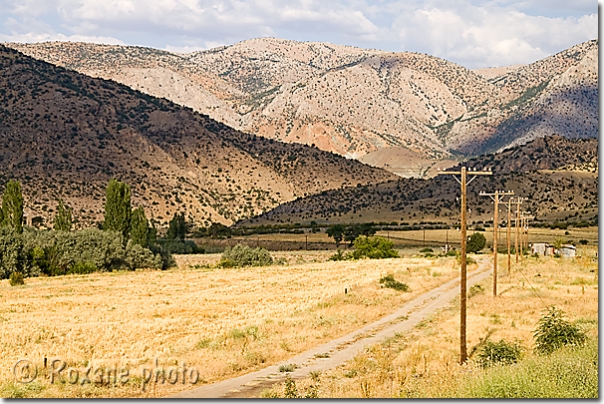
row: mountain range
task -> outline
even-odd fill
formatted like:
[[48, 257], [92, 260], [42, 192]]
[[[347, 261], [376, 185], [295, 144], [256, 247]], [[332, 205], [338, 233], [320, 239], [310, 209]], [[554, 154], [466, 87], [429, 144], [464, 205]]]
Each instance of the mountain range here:
[[288, 143], [301, 143], [380, 167], [404, 177], [431, 177], [439, 169], [456, 164], [460, 159], [519, 145], [538, 137], [554, 134], [575, 138], [598, 137], [598, 88], [597, 68], [598, 40], [589, 41], [528, 65], [472, 71], [454, 63], [428, 55], [408, 52], [389, 52], [314, 42], [300, 42], [271, 38], [260, 38], [205, 51], [183, 54], [140, 47], [57, 42], [30, 44], [5, 44], [28, 55], [90, 76], [113, 80], [146, 94], [166, 99], [199, 112], [240, 131]]
[[[558, 221], [597, 222], [598, 212], [598, 139], [568, 139], [557, 135], [536, 139], [524, 145], [513, 147], [502, 152], [476, 157], [463, 163], [468, 169], [468, 178], [472, 178], [472, 170], [492, 170], [492, 176], [478, 176], [468, 184], [467, 194], [470, 222], [487, 222], [493, 218], [491, 199], [479, 196], [481, 191], [492, 193], [496, 190], [512, 190], [515, 197], [528, 198], [522, 205], [522, 210], [531, 212], [535, 220], [550, 222]], [[429, 179], [401, 178], [377, 184], [330, 190], [283, 204], [261, 216], [242, 221], [238, 225], [251, 225], [285, 223], [308, 223], [313, 220], [324, 224], [369, 222], [406, 223], [412, 225], [438, 223], [454, 224], [459, 222], [460, 197], [460, 184], [450, 175], [439, 175]], [[451, 171], [459, 171], [459, 167], [452, 167]]]
[[282, 203], [329, 189], [380, 182], [395, 178], [394, 174], [306, 145], [284, 143], [240, 132], [197, 112], [164, 99], [155, 98], [115, 82], [91, 77], [26, 56], [15, 50], [0, 45], [0, 184], [12, 178], [22, 181], [27, 219], [41, 217], [48, 226], [53, 217], [58, 198], [63, 198], [81, 227], [102, 221], [104, 189], [111, 178], [119, 178], [132, 186], [133, 206], [144, 206], [148, 216], [164, 226], [177, 211], [186, 211], [188, 220], [206, 226], [213, 222], [230, 223], [268, 211]]

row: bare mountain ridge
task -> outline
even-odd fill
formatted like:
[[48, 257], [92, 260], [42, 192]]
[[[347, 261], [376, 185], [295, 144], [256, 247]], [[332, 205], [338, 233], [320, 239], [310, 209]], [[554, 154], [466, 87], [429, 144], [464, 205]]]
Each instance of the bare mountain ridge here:
[[[583, 107], [597, 104], [597, 40], [586, 42], [532, 64], [515, 68], [497, 77], [489, 78], [447, 61], [426, 55], [404, 52], [396, 53], [319, 43], [306, 43], [270, 38], [249, 40], [233, 45], [190, 54], [178, 54], [146, 48], [69, 43], [7, 44], [32, 56], [91, 75], [116, 80], [138, 90], [188, 106], [228, 125], [247, 132], [292, 143], [314, 144], [321, 149], [356, 158], [390, 147], [401, 147], [416, 155], [417, 159], [448, 159], [453, 154], [474, 155], [554, 133], [570, 137], [597, 137], [597, 115], [591, 107], [582, 112]], [[378, 158], [367, 159], [387, 168], [395, 163]], [[558, 124], [548, 124], [553, 116]]]
[[[567, 139], [557, 135], [533, 141], [525, 145], [509, 149], [501, 153], [487, 155], [471, 159], [465, 165], [472, 169], [493, 169], [493, 175], [488, 177], [477, 177], [468, 187], [468, 204], [472, 221], [489, 221], [492, 217], [492, 206], [489, 199], [479, 196], [479, 191], [514, 190], [516, 195], [529, 198], [523, 209], [530, 211], [540, 220], [594, 220], [598, 213], [598, 172], [597, 139]], [[436, 222], [455, 223], [459, 221], [459, 184], [450, 176], [446, 175], [428, 179], [405, 178], [383, 183], [328, 191], [281, 205], [259, 217], [243, 221], [239, 224], [288, 223], [307, 223], [312, 220], [323, 223], [380, 222], [398, 221], [413, 224]]]
[[111, 177], [119, 177], [133, 187], [134, 205], [144, 206], [149, 215], [164, 225], [176, 211], [185, 211], [190, 220], [202, 225], [212, 222], [228, 223], [269, 210], [283, 202], [333, 188], [379, 182], [394, 178], [392, 174], [304, 145], [286, 144], [236, 131], [210, 118], [162, 99], [152, 97], [115, 82], [93, 78], [28, 57], [14, 50], [0, 46], [0, 183], [12, 178], [22, 181], [28, 217], [52, 218], [57, 198], [62, 197], [74, 210], [74, 216], [84, 224], [94, 223], [102, 218], [104, 188]]

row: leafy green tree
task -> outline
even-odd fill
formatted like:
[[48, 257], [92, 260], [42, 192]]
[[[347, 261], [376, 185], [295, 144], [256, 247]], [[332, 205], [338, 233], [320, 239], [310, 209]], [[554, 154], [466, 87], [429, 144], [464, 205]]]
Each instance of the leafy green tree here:
[[72, 219], [71, 210], [64, 205], [63, 201], [59, 198], [58, 203], [57, 210], [54, 221], [54, 229], [58, 231], [71, 231], [72, 225]]
[[0, 228], [0, 279], [8, 279], [12, 273], [17, 272], [24, 274], [29, 275], [29, 270], [26, 257], [24, 252], [23, 245], [22, 234], [18, 234], [15, 229], [8, 227]]
[[23, 231], [23, 198], [21, 190], [21, 186], [19, 182], [11, 179], [6, 185], [3, 195], [2, 204], [2, 226], [12, 228], [20, 235]]
[[175, 213], [169, 224], [169, 227], [166, 238], [171, 239], [175, 239], [184, 240], [186, 233], [186, 226], [184, 213]]
[[336, 243], [336, 247], [339, 248], [339, 245], [343, 238], [344, 233], [345, 229], [343, 225], [339, 224], [335, 224], [326, 229], [326, 233], [328, 236], [334, 238], [334, 239]]
[[103, 230], [117, 231], [121, 233], [126, 241], [129, 238], [130, 222], [132, 212], [131, 205], [131, 191], [129, 185], [115, 179], [111, 179], [106, 189], [106, 197], [104, 221], [103, 226]]
[[132, 212], [130, 223], [130, 233], [131, 239], [133, 244], [139, 245], [146, 248], [149, 244], [149, 224], [144, 211], [143, 207], [139, 207]]
[[485, 247], [486, 243], [486, 239], [484, 235], [480, 233], [473, 233], [469, 238], [467, 242], [467, 252], [471, 253], [475, 253], [481, 250]]

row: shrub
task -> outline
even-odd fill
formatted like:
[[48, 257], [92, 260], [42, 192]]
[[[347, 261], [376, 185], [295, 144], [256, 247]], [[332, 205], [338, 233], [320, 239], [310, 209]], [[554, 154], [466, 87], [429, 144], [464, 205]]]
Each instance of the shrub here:
[[394, 275], [392, 274], [388, 274], [382, 278], [381, 277], [379, 283], [383, 286], [381, 287], [391, 288], [396, 290], [405, 292], [409, 291], [409, 288], [407, 284], [398, 281], [394, 279]]
[[88, 262], [78, 262], [71, 266], [67, 272], [67, 273], [74, 274], [88, 274], [93, 272], [98, 271], [98, 269], [94, 263]]
[[484, 289], [480, 284], [476, 284], [470, 287], [468, 297], [470, 297], [470, 298], [478, 294], [484, 293]]
[[284, 372], [293, 372], [296, 368], [297, 366], [294, 364], [290, 364], [292, 363], [288, 364], [280, 365], [279, 370], [279, 372], [283, 373]]
[[252, 248], [246, 245], [238, 244], [232, 248], [227, 248], [223, 253], [218, 266], [223, 268], [232, 267], [261, 266], [271, 265], [273, 263], [273, 259], [269, 252], [263, 247]]
[[520, 344], [516, 342], [514, 343], [507, 342], [503, 339], [498, 342], [494, 342], [488, 339], [487, 339], [477, 355], [477, 362], [484, 368], [498, 364], [507, 365], [513, 364], [518, 362], [522, 355], [522, 348]]
[[159, 269], [163, 267], [162, 262], [162, 258], [160, 254], [155, 254], [150, 250], [140, 245], [135, 243], [131, 240], [127, 245], [124, 256], [124, 260], [129, 269], [133, 270], [139, 268]]
[[393, 249], [393, 242], [383, 237], [377, 236], [370, 237], [364, 236], [359, 236], [354, 242], [355, 250], [352, 255], [353, 259], [368, 258], [373, 259], [394, 258], [398, 257], [398, 253]]
[[202, 254], [206, 251], [204, 249], [197, 246], [196, 243], [191, 240], [167, 239], [157, 240], [157, 244], [159, 244], [163, 249], [171, 254]]
[[576, 346], [582, 346], [585, 342], [587, 338], [584, 332], [574, 325], [564, 319], [564, 312], [555, 308], [555, 305], [544, 310], [545, 314], [539, 319], [537, 327], [534, 333], [535, 343], [535, 351], [539, 354], [549, 354], [565, 345]]
[[23, 273], [17, 271], [11, 273], [9, 279], [10, 286], [16, 286], [25, 285]]
[[329, 257], [329, 261], [340, 261], [349, 260], [353, 258], [353, 255], [350, 253], [344, 253], [344, 255], [340, 249], [337, 249], [337, 252], [333, 255]]
[[428, 247], [422, 249], [421, 248], [420, 253], [433, 253], [433, 249]]
[[486, 243], [486, 239], [484, 235], [480, 233], [473, 233], [469, 238], [467, 244], [467, 252], [471, 253], [475, 253], [481, 250], [485, 247]]

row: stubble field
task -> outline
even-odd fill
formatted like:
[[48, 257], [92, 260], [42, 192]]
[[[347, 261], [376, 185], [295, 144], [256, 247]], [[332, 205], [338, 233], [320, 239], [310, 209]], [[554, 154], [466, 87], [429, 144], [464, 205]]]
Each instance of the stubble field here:
[[[172, 270], [101, 273], [27, 279], [24, 287], [10, 287], [7, 280], [0, 281], [0, 392], [3, 397], [161, 397], [194, 386], [190, 384], [194, 368], [199, 372], [199, 384], [233, 377], [286, 359], [358, 328], [391, 312], [408, 300], [456, 276], [459, 271], [454, 258], [409, 258], [347, 262], [312, 262], [326, 260], [325, 252], [281, 253], [290, 264], [259, 268], [219, 269], [211, 267], [219, 255], [177, 257], [181, 268]], [[36, 366], [38, 373], [32, 383], [18, 383], [13, 373], [15, 364], [24, 358]], [[380, 288], [379, 278], [390, 272], [411, 287], [409, 293]], [[183, 385], [181, 376], [174, 385], [155, 375], [161, 370], [181, 372], [184, 365], [189, 371]], [[118, 378], [125, 368], [129, 371], [128, 378]], [[58, 369], [63, 361], [66, 369], [59, 373]], [[144, 382], [151, 373], [151, 381]]]

